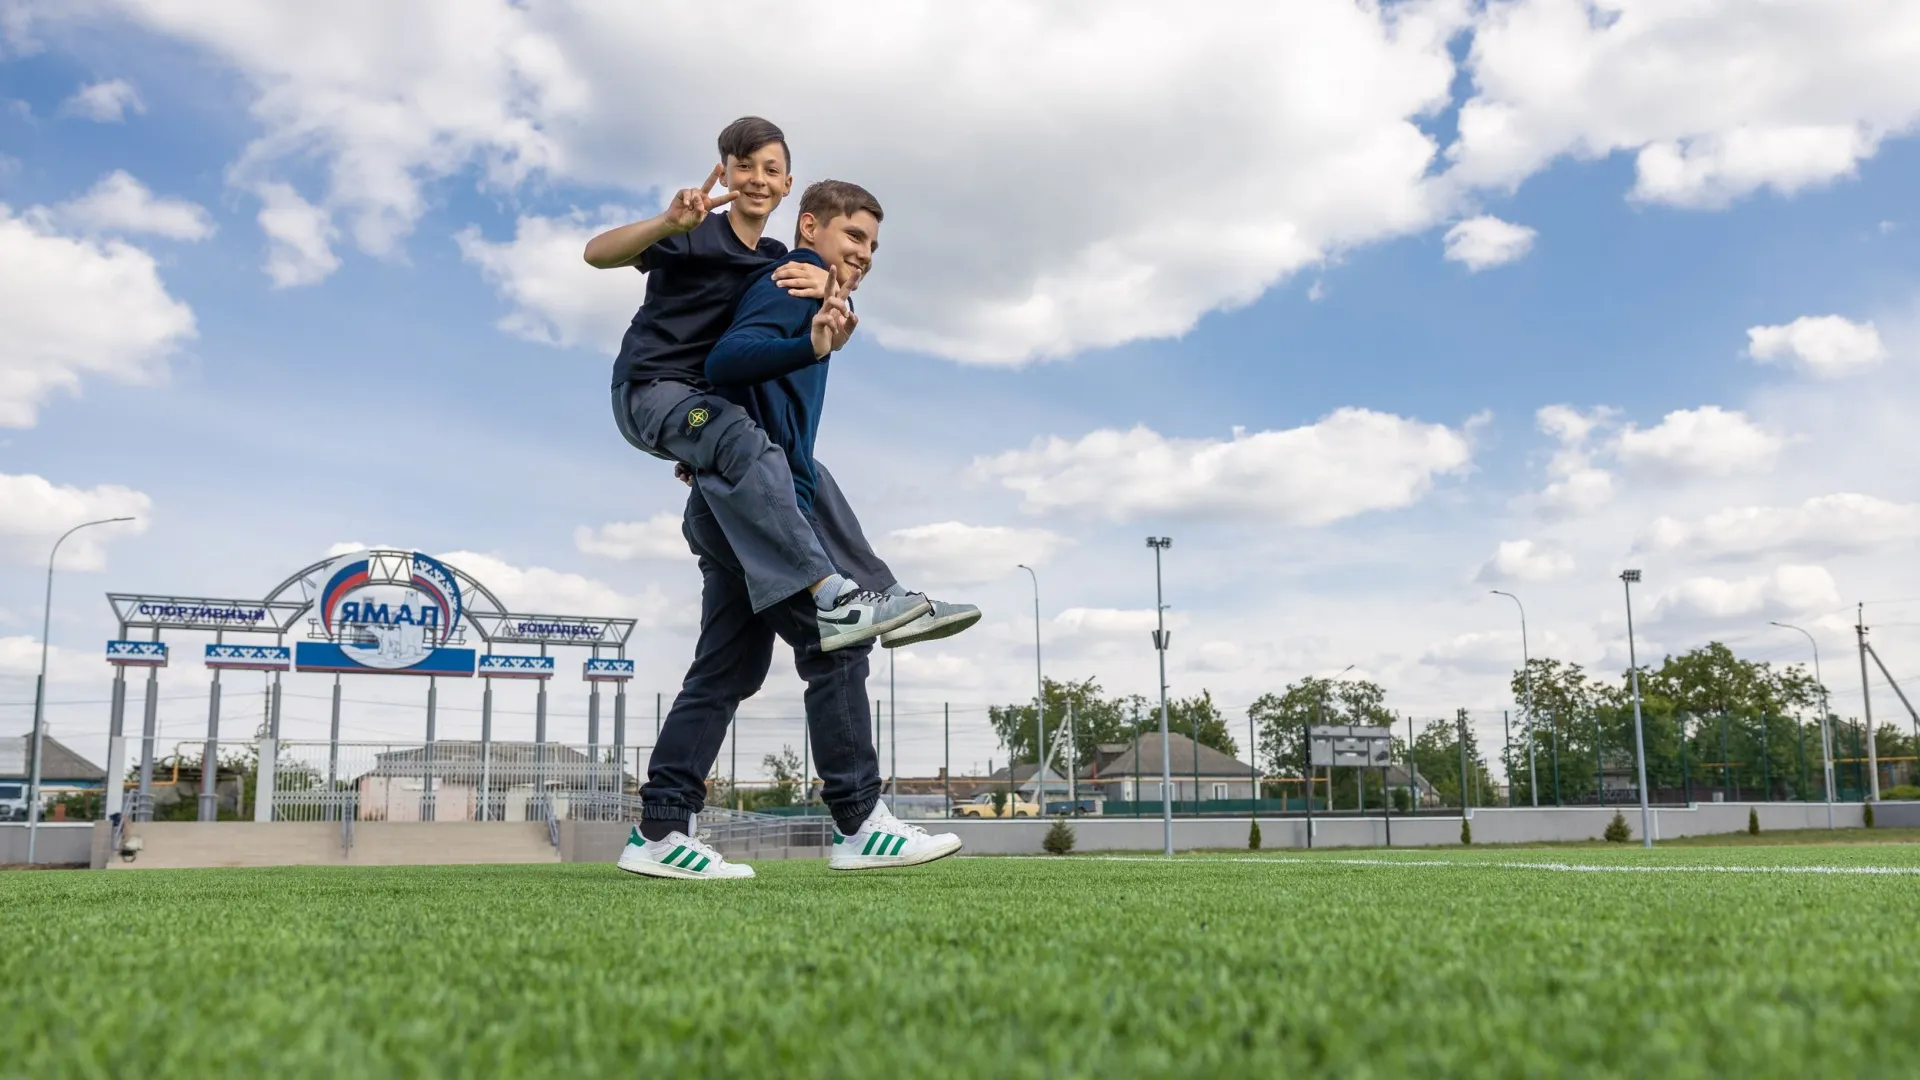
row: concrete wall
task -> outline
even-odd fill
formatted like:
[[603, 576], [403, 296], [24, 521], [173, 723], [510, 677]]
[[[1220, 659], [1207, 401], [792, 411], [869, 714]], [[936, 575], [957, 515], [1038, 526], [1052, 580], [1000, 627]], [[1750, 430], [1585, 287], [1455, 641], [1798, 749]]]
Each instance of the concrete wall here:
[[100, 837], [94, 852], [94, 865], [112, 869], [310, 865], [441, 865], [558, 862], [561, 856], [550, 843], [544, 823], [482, 822], [359, 822], [354, 825], [352, 848], [343, 850], [341, 825], [336, 822], [150, 822], [130, 826], [130, 835], [139, 837], [144, 846], [131, 863], [107, 851], [108, 825], [97, 825]]
[[[1623, 812], [1637, 840], [1642, 829], [1637, 808], [1479, 808], [1472, 813], [1473, 837], [1478, 845], [1598, 840], [1617, 810]], [[1723, 803], [1653, 810], [1655, 839], [1746, 831], [1749, 808], [1758, 808], [1762, 830], [1826, 828], [1825, 804]], [[959, 834], [970, 854], [1038, 854], [1052, 821], [1024, 819], [1017, 821], [925, 821], [922, 827]], [[1160, 851], [1163, 845], [1162, 825], [1158, 818], [1084, 818], [1073, 821], [1077, 851]], [[1249, 832], [1248, 818], [1174, 819], [1175, 850], [1245, 849]], [[1313, 846], [1317, 848], [1387, 847], [1389, 824], [1384, 818], [1315, 817]], [[1461, 817], [1422, 815], [1391, 820], [1391, 844], [1395, 847], [1459, 846]], [[1262, 848], [1306, 848], [1306, 825], [1303, 817], [1261, 819]], [[1855, 829], [1863, 824], [1860, 804], [1835, 804], [1834, 826]], [[1881, 804], [1876, 810], [1877, 824], [1894, 825], [1887, 812], [1899, 804]]]
[[[43, 821], [40, 825], [35, 843], [36, 862], [46, 864], [85, 864], [90, 862], [92, 823], [80, 822], [51, 823]], [[26, 863], [28, 845], [28, 826], [23, 823], [0, 824], [0, 864]]]
[[[560, 849], [550, 846], [544, 824], [507, 822], [357, 822], [352, 849], [343, 853], [338, 822], [154, 822], [131, 826], [146, 848], [130, 863], [108, 852], [109, 826], [104, 823], [43, 824], [39, 840], [41, 861], [123, 869], [279, 865], [407, 865], [614, 861], [631, 828], [625, 823], [562, 822]], [[1472, 813], [1474, 839], [1480, 844], [1598, 840], [1616, 808], [1481, 808]], [[1826, 827], [1825, 804], [1711, 803], [1655, 810], [1655, 839], [1745, 831], [1750, 807], [1758, 810], [1763, 831]], [[927, 829], [960, 834], [968, 854], [1038, 854], [1051, 820], [922, 822]], [[1096, 818], [1074, 820], [1077, 851], [1160, 851], [1162, 823], [1156, 818]], [[1247, 818], [1175, 819], [1175, 850], [1246, 849], [1249, 822]], [[1381, 818], [1317, 817], [1314, 822], [1315, 848], [1386, 847], [1388, 822]], [[1422, 816], [1391, 820], [1393, 847], [1459, 846], [1459, 816]], [[1260, 819], [1264, 849], [1306, 848], [1306, 821], [1294, 817]], [[728, 845], [727, 854], [742, 861], [825, 857], [824, 847], [764, 847]], [[1876, 808], [1877, 824], [1920, 826], [1920, 803], [1880, 803]], [[0, 861], [25, 861], [25, 825], [0, 825]], [[1834, 806], [1835, 826], [1856, 829], [1863, 823], [1860, 803]], [[1638, 838], [1640, 816], [1636, 807], [1622, 810]]]

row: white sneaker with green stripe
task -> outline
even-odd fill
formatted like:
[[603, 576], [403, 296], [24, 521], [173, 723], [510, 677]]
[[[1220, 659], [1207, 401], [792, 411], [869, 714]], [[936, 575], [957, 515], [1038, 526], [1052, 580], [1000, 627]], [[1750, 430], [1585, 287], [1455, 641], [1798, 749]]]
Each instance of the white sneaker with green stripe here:
[[914, 866], [940, 859], [961, 850], [962, 841], [952, 833], [930, 834], [917, 826], [903, 822], [894, 817], [883, 802], [878, 802], [865, 823], [851, 836], [842, 835], [836, 827], [828, 868], [836, 870], [859, 870]]
[[729, 862], [706, 843], [676, 831], [659, 841], [647, 841], [635, 826], [630, 832], [629, 840], [617, 863], [618, 868], [627, 872], [649, 876], [701, 880], [754, 878], [754, 870], [748, 865]]

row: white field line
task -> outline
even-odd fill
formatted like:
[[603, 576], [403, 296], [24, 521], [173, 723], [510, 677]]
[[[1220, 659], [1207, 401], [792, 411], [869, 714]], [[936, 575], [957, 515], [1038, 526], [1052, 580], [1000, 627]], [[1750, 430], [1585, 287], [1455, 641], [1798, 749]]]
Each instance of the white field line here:
[[1240, 857], [1236, 858], [1168, 858], [1164, 856], [1084, 856], [1083, 861], [1100, 861], [1201, 864], [1212, 863], [1357, 866], [1403, 868], [1463, 868], [1529, 870], [1572, 873], [1696, 873], [1853, 875], [1878, 876], [1920, 876], [1920, 867], [1842, 866], [1644, 865], [1575, 864], [1555, 862], [1455, 860], [1410, 860], [1347, 858]]

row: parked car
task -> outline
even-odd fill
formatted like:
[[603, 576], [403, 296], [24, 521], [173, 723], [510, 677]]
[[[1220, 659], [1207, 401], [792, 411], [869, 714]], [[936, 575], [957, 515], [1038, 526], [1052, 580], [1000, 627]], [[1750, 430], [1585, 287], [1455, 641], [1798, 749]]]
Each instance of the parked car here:
[[0, 784], [0, 822], [13, 821], [24, 821], [28, 818], [26, 795], [26, 785], [22, 783], [7, 782]]
[[981, 793], [968, 801], [955, 804], [950, 815], [956, 818], [1038, 817], [1038, 808], [1036, 804], [1015, 796], [1009, 797], [1003, 791], [999, 795], [1004, 799], [1010, 798], [1005, 810], [996, 811], [994, 793]]
[[1091, 815], [1098, 811], [1097, 799], [1089, 797], [1076, 800], [1060, 799], [1046, 802], [1046, 814], [1058, 816], [1072, 815], [1076, 816]]

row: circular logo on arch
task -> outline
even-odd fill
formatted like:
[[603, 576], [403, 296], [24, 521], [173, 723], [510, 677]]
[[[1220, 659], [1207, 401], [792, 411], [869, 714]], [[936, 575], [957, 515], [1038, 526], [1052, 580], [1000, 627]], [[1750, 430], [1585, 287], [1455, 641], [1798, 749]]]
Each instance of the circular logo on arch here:
[[415, 667], [452, 639], [463, 611], [461, 592], [453, 572], [433, 558], [417, 551], [408, 554], [360, 552], [342, 557], [327, 567], [316, 606], [322, 636], [338, 645], [346, 660], [371, 669], [395, 671]]

